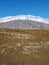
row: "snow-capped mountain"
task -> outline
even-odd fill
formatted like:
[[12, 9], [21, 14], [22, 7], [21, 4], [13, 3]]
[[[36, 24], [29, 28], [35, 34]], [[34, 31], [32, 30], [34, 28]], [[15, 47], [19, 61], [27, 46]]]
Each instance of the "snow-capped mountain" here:
[[0, 18], [0, 28], [15, 29], [49, 29], [49, 19], [48, 18], [44, 19], [44, 18], [38, 16], [26, 15], [18, 15], [16, 16], [9, 16], [2, 18]]

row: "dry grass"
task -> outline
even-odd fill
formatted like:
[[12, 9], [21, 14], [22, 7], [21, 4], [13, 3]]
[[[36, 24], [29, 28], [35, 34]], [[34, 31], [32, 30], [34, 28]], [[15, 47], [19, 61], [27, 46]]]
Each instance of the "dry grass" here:
[[49, 30], [18, 30], [14, 29], [16, 30], [12, 29], [14, 30], [4, 29], [0, 29], [0, 65], [49, 65]]

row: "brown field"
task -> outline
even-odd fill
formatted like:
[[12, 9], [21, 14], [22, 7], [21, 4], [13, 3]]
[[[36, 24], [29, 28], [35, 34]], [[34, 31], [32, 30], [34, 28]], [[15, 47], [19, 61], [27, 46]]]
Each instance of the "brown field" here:
[[14, 30], [4, 29], [0, 29], [0, 65], [49, 65], [49, 30], [18, 30], [14, 29], [16, 30], [12, 29]]

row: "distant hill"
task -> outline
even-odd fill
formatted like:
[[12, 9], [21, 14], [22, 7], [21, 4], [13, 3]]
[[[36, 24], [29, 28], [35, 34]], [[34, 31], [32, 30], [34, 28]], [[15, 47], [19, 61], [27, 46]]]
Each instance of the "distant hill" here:
[[0, 21], [0, 28], [13, 29], [49, 29], [49, 22], [48, 24], [49, 20], [48, 19], [44, 19], [42, 18], [29, 15], [24, 16], [26, 15], [20, 15], [22, 16], [9, 17], [1, 18]]

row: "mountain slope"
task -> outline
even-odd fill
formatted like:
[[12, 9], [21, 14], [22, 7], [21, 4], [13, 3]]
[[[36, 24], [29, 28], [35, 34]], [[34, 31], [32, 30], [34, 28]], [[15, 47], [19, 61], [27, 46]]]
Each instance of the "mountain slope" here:
[[16, 16], [10, 17], [12, 16], [8, 17], [0, 18], [0, 28], [13, 29], [49, 29], [49, 19], [45, 19], [38, 16], [25, 15], [19, 15], [21, 16]]
[[34, 21], [28, 20], [16, 20], [12, 21], [3, 23], [0, 23], [0, 28], [13, 29], [49, 29], [49, 25], [44, 23]]

